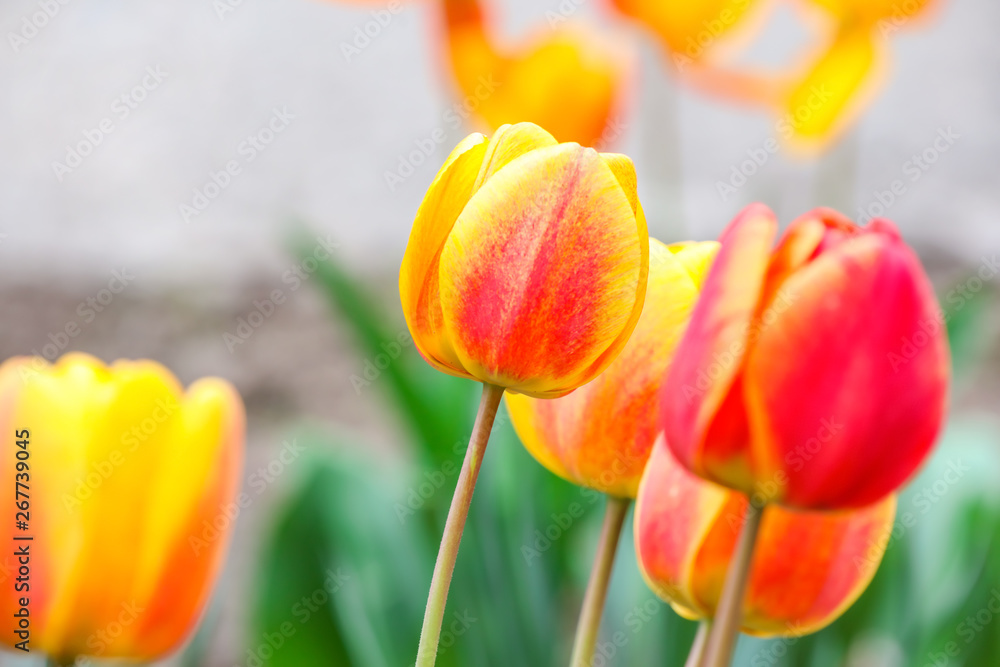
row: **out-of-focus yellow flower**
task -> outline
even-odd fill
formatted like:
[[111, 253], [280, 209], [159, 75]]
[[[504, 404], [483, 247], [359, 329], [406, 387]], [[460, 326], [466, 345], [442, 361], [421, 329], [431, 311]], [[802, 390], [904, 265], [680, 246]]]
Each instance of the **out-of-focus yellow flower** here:
[[621, 354], [599, 377], [566, 396], [551, 401], [510, 394], [506, 397], [513, 425], [525, 446], [535, 458], [553, 472], [574, 483], [590, 487], [617, 497], [634, 498], [658, 428], [658, 391], [697, 299], [705, 276], [719, 246], [716, 242], [687, 242], [668, 246], [650, 238], [650, 270], [645, 304], [637, 326]]
[[420, 354], [438, 370], [534, 396], [551, 398], [566, 394], [596, 377], [620, 354], [640, 317], [645, 296], [649, 266], [648, 230], [637, 196], [634, 166], [626, 156], [602, 153], [571, 143], [560, 144], [539, 126], [523, 123], [501, 127], [491, 139], [475, 133], [461, 142], [443, 164], [417, 213], [400, 270], [400, 294], [404, 316]]
[[[0, 488], [7, 501], [2, 508], [5, 552], [14, 570], [25, 565], [30, 571], [23, 589], [6, 584], [0, 597], [0, 613], [10, 621], [2, 629], [3, 642], [12, 647], [26, 638], [15, 633], [19, 610], [29, 609], [30, 649], [41, 651], [67, 664], [79, 655], [151, 662], [178, 647], [195, 626], [204, 609], [221, 566], [238, 509], [234, 502], [242, 463], [245, 417], [240, 397], [227, 382], [212, 377], [196, 381], [186, 392], [167, 369], [152, 361], [119, 361], [108, 367], [93, 357], [73, 352], [51, 366], [41, 358], [14, 358], [0, 366], [0, 431], [3, 435]], [[15, 490], [25, 493], [26, 510], [15, 507]], [[28, 529], [16, 528], [22, 520]]]
[[623, 13], [639, 21], [659, 36], [679, 76], [702, 91], [742, 102], [767, 106], [777, 113], [776, 133], [793, 148], [805, 152], [819, 151], [847, 129], [872, 100], [882, 80], [888, 61], [887, 39], [925, 14], [935, 0], [794, 0], [795, 8], [804, 11], [807, 25], [813, 32], [811, 47], [787, 67], [771, 73], [732, 65], [776, 3], [768, 0], [708, 0], [688, 2], [681, 0], [612, 0]]
[[471, 113], [478, 117], [492, 130], [505, 124], [526, 121], [545, 127], [559, 142], [576, 142], [582, 145], [605, 147], [612, 138], [606, 130], [622, 84], [627, 63], [624, 54], [600, 36], [562, 18], [544, 30], [539, 36], [509, 50], [497, 48], [491, 35], [484, 11], [476, 0], [444, 0], [447, 35], [447, 48], [452, 71], [464, 98], [456, 107], [462, 117]]

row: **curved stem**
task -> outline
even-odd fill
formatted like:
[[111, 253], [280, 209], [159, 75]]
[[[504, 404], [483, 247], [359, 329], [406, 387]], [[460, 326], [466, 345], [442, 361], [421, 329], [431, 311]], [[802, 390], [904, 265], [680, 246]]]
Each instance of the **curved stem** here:
[[711, 620], [703, 620], [700, 624], [685, 665], [685, 667], [700, 667], [704, 657], [707, 640], [711, 629]]
[[709, 635], [704, 662], [704, 667], [728, 667], [731, 661], [741, 620], [744, 597], [754, 550], [762, 516], [765, 508], [756, 509], [749, 505], [741, 533], [727, 573], [713, 625]]
[[607, 496], [605, 515], [599, 543], [577, 627], [570, 667], [590, 667], [598, 634], [612, 569], [621, 532], [631, 499]]
[[494, 420], [504, 391], [503, 387], [485, 384], [470, 442], [448, 514], [434, 570], [422, 627], [415, 667], [434, 667], [443, 619], [449, 589], [462, 536], [474, 489]]

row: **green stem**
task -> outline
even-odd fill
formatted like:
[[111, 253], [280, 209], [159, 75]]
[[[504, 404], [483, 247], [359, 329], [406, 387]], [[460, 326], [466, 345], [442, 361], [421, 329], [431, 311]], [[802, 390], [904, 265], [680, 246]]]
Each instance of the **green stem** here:
[[578, 623], [571, 661], [571, 667], [590, 667], [592, 661], [611, 574], [619, 540], [631, 499], [607, 496], [605, 515], [599, 543]]
[[474, 489], [495, 417], [504, 391], [503, 387], [485, 384], [478, 412], [462, 469], [456, 487], [447, 518], [432, 579], [422, 627], [415, 667], [434, 667], [448, 593], [462, 536]]
[[711, 620], [703, 620], [700, 624], [685, 665], [685, 667], [700, 667], [703, 660], [708, 636], [711, 629]]
[[742, 616], [743, 602], [762, 514], [765, 508], [757, 509], [749, 506], [739, 539], [724, 582], [722, 594], [708, 639], [703, 667], [728, 667], [731, 661]]

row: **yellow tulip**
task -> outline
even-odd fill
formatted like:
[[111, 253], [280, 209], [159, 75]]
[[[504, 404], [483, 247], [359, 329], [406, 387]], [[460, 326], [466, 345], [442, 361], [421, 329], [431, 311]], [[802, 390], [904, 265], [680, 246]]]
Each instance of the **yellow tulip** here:
[[[52, 365], [39, 358], [13, 358], [0, 366], [0, 431], [3, 435], [0, 488], [8, 501], [3, 510], [6, 554], [26, 553], [14, 566], [25, 578], [23, 589], [6, 583], [0, 595], [0, 611], [6, 619], [17, 619], [21, 609], [28, 609], [26, 635], [18, 635], [10, 621], [0, 630], [4, 643], [13, 648], [27, 639], [29, 650], [43, 652], [64, 663], [83, 655], [146, 661], [158, 659], [179, 646], [195, 626], [206, 605], [223, 560], [231, 533], [244, 445], [244, 413], [240, 397], [227, 382], [214, 378], [199, 379], [186, 392], [167, 369], [152, 361], [119, 361], [108, 367], [93, 357], [73, 352]], [[23, 508], [15, 508], [15, 491], [25, 493]]]
[[531, 122], [546, 128], [560, 142], [577, 142], [583, 145], [604, 147], [611, 138], [605, 132], [622, 82], [626, 59], [620, 52], [578, 25], [560, 22], [537, 38], [509, 50], [498, 49], [490, 35], [484, 13], [476, 0], [445, 0], [445, 11], [448, 53], [455, 79], [465, 98], [458, 106], [462, 116], [470, 110], [492, 130], [508, 123]]

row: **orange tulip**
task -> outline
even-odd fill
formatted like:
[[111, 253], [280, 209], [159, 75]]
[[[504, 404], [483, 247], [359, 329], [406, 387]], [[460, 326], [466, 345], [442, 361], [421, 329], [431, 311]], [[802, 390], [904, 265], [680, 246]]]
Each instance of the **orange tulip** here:
[[599, 37], [572, 23], [558, 23], [538, 37], [508, 51], [498, 49], [491, 38], [483, 11], [476, 0], [445, 0], [448, 54], [456, 81], [466, 99], [460, 106], [463, 115], [470, 109], [492, 129], [508, 123], [529, 121], [546, 128], [561, 142], [574, 141], [583, 145], [605, 147], [606, 132], [626, 68], [626, 60], [621, 50], [603, 42]]
[[554, 400], [542, 400], [520, 395], [508, 395], [506, 399], [512, 422], [523, 443], [536, 459], [556, 474], [574, 483], [593, 488], [614, 496], [634, 498], [657, 430], [657, 397], [661, 382], [689, 318], [705, 275], [718, 248], [716, 242], [684, 243], [667, 246], [651, 238], [650, 243], [650, 269], [645, 305], [637, 326], [621, 354], [599, 377], [568, 395]]
[[[892, 494], [872, 507], [837, 513], [795, 511], [772, 505], [765, 507], [742, 609], [741, 632], [757, 636], [804, 635], [820, 630], [843, 614], [868, 586], [887, 548], [896, 508], [896, 497]], [[637, 555], [641, 572], [651, 589], [687, 619], [710, 619], [715, 616], [727, 570], [736, 548], [739, 528], [749, 504], [746, 496], [699, 479], [679, 465], [662, 439], [655, 444], [639, 489], [634, 522]]]
[[77, 655], [151, 662], [178, 647], [191, 632], [203, 612], [220, 569], [231, 533], [231, 515], [225, 512], [235, 499], [243, 449], [244, 415], [241, 400], [229, 384], [213, 377], [197, 381], [186, 392], [169, 371], [153, 361], [119, 361], [109, 367], [90, 356], [72, 353], [52, 365], [39, 358], [14, 358], [0, 366], [0, 429], [6, 438], [0, 463], [0, 485], [7, 500], [4, 509], [5, 550], [12, 573], [0, 596], [0, 612], [9, 620], [27, 612], [27, 634], [17, 635], [15, 622], [3, 625], [2, 641], [12, 648], [27, 640], [26, 649], [41, 651], [68, 665]]
[[646, 291], [649, 247], [647, 227], [636, 194], [635, 171], [625, 156], [605, 154], [574, 144], [558, 144], [550, 134], [530, 123], [501, 127], [490, 141], [478, 133], [465, 138], [445, 161], [417, 213], [400, 271], [400, 292], [404, 315], [418, 350], [430, 364], [444, 372], [538, 397], [558, 397], [597, 377], [622, 350], [639, 319]]
[[612, 0], [619, 10], [650, 28], [662, 41], [677, 74], [689, 83], [711, 94], [773, 109], [778, 116], [774, 133], [797, 151], [821, 150], [848, 128], [874, 97], [888, 64], [887, 38], [926, 13], [933, 0], [797, 0], [794, 4], [808, 13], [806, 27], [812, 32], [811, 47], [795, 57], [789, 65], [774, 71], [764, 71], [735, 64], [774, 4], [767, 0], [708, 0], [700, 3], [681, 0]]
[[941, 313], [930, 284], [918, 260], [890, 222], [879, 218], [862, 228], [830, 209], [817, 209], [793, 222], [776, 248], [770, 250], [778, 226], [771, 211], [759, 204], [747, 207], [720, 237], [721, 246], [661, 393], [661, 417], [667, 441], [680, 462], [697, 475], [751, 495], [762, 494], [767, 501], [805, 509], [834, 509], [866, 506], [893, 492], [914, 474], [929, 453], [943, 422], [949, 379], [949, 356]]

